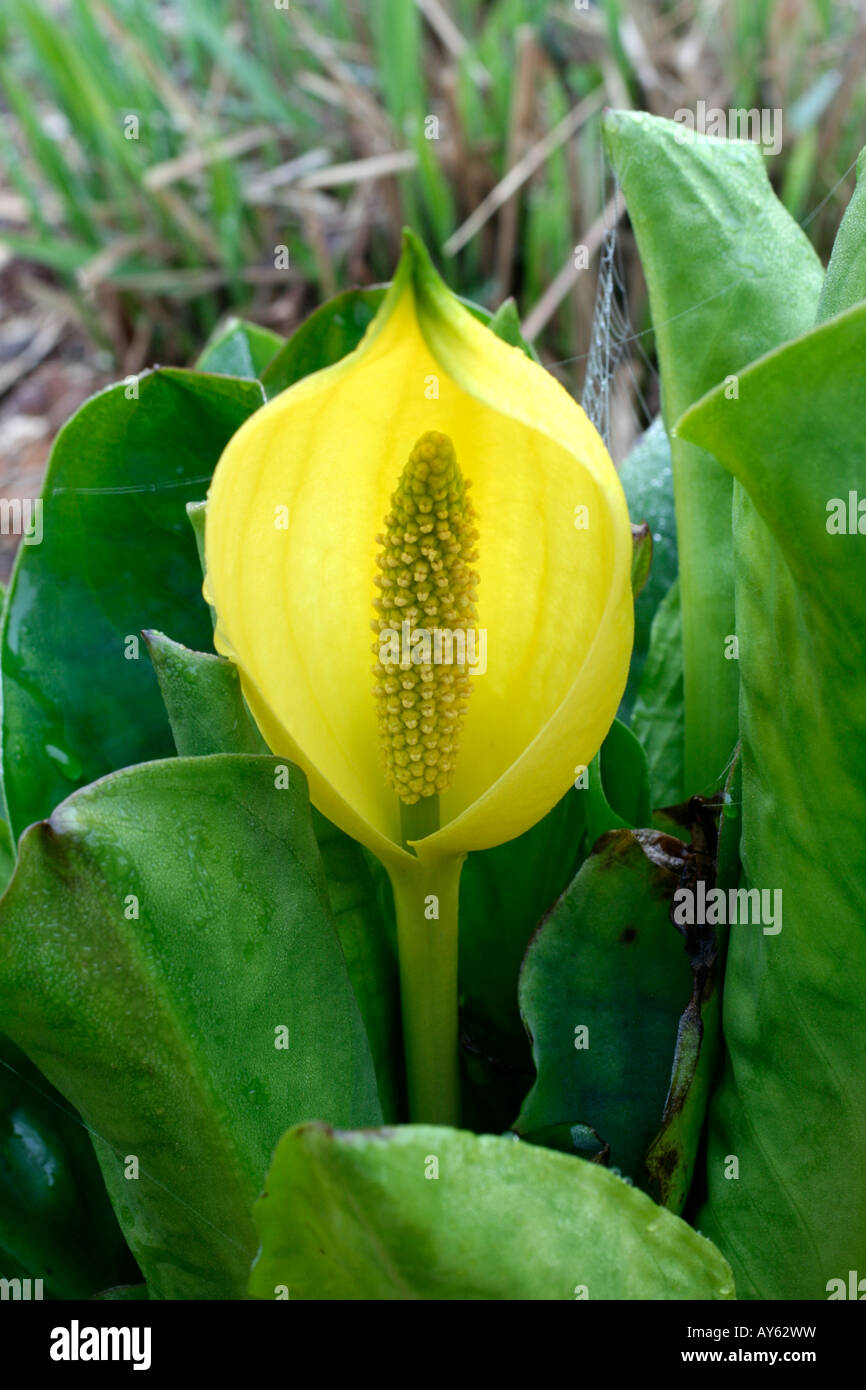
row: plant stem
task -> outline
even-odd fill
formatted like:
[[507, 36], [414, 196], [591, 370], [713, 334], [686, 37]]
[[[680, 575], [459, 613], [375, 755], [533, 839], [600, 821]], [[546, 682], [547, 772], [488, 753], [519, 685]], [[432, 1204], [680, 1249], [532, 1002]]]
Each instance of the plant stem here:
[[402, 1013], [410, 1115], [412, 1122], [460, 1126], [457, 980], [459, 879], [465, 855], [403, 865], [390, 869], [397, 921]]

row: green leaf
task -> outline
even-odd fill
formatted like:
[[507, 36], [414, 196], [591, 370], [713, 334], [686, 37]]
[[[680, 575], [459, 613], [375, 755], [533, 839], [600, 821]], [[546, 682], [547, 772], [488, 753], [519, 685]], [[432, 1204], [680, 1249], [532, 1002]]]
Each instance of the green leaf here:
[[268, 365], [285, 345], [285, 339], [273, 331], [236, 318], [231, 318], [218, 326], [196, 363], [196, 371], [227, 375], [238, 378], [253, 379], [261, 377]]
[[677, 556], [672, 467], [668, 437], [661, 419], [657, 418], [637, 442], [618, 470], [633, 523], [647, 522], [652, 539], [651, 562], [648, 578], [635, 603], [635, 637], [627, 687], [619, 713], [621, 719], [628, 721], [636, 696], [649, 646], [650, 628], [657, 608], [677, 577]]
[[[359, 845], [311, 807], [312, 824], [325, 870], [329, 901], [353, 988], [363, 1018], [374, 1061], [384, 1117], [389, 1121], [397, 1118], [400, 1100], [402, 1048], [396, 951], [379, 910], [373, 877]], [[223, 658], [192, 651], [158, 633], [144, 633], [156, 669], [179, 756], [204, 756], [215, 753], [259, 753], [268, 751], [243, 699], [236, 666]]]
[[[807, 328], [813, 322], [823, 274], [820, 263], [805, 235], [774, 196], [758, 146], [746, 141], [726, 141], [691, 132], [683, 125], [639, 112], [612, 112], [603, 121], [607, 149], [623, 189], [647, 280], [662, 383], [663, 411], [668, 431], [686, 408], [717, 383], [739, 373], [755, 357]], [[725, 638], [735, 630], [731, 518], [732, 488], [730, 477], [713, 458], [682, 439], [672, 438], [682, 610], [685, 719], [684, 781], [686, 794], [712, 792], [722, 777], [737, 739], [738, 664], [724, 658]]]
[[857, 184], [839, 227], [824, 280], [817, 312], [818, 324], [866, 299], [866, 147], [857, 160]]
[[539, 360], [532, 346], [527, 343], [522, 334], [519, 313], [513, 297], [504, 301], [489, 319], [488, 326], [493, 333], [511, 346], [518, 347], [532, 360]]
[[[187, 502], [185, 510], [194, 536], [201, 573], [203, 577], [206, 573], [205, 546], [206, 513], [207, 505], [206, 501]], [[209, 604], [209, 610], [212, 627], [216, 626], [216, 612]]]
[[518, 1006], [518, 978], [525, 951], [534, 930], [570, 882], [594, 842], [609, 829], [649, 824], [649, 789], [646, 761], [638, 742], [625, 726], [615, 720], [602, 748], [589, 767], [582, 770], [579, 782], [539, 824], [508, 844], [467, 856], [460, 883], [460, 977], [463, 1053], [468, 1075], [468, 1112], [474, 1126], [501, 1130], [509, 1124], [532, 1079], [531, 1061]]
[[269, 399], [304, 377], [340, 360], [357, 347], [384, 298], [386, 287], [378, 286], [367, 289], [351, 289], [334, 296], [307, 318], [272, 360], [262, 377], [262, 382]]
[[463, 869], [460, 886], [460, 980], [464, 1006], [473, 1014], [483, 1014], [490, 1028], [522, 1037], [516, 997], [517, 980], [526, 945], [541, 916], [552, 905], [569, 880], [582, 853], [585, 831], [585, 814], [580, 791], [573, 790], [534, 828], [504, 845], [469, 855]]
[[648, 826], [650, 821], [650, 788], [647, 760], [641, 744], [629, 728], [616, 718], [596, 758], [599, 777], [594, 778], [590, 769], [590, 811], [587, 818], [588, 850], [606, 830], [619, 827], [640, 828]]
[[643, 1158], [661, 1123], [670, 1078], [679, 1018], [692, 990], [691, 972], [682, 941], [669, 916], [673, 894], [678, 885], [684, 847], [669, 836], [620, 830], [604, 835], [530, 943], [520, 976], [520, 1008], [532, 1045], [537, 1077], [513, 1128], [521, 1134], [562, 1123], [589, 1125], [610, 1148], [610, 1163], [644, 1188], [648, 1182]]
[[[241, 1297], [256, 1244], [250, 1213], [278, 1137], [288, 1125], [316, 1118], [339, 1124], [376, 1124], [380, 1118], [372, 1062], [328, 907], [321, 864], [310, 824], [305, 780], [293, 767], [284, 788], [271, 757], [215, 756], [154, 763], [120, 772], [76, 794], [22, 838], [17, 871], [0, 908], [0, 1024], [79, 1111], [92, 1133], [103, 1175], [124, 1232], [155, 1297]], [[139, 1178], [127, 1177], [130, 1155], [138, 1159]]]
[[684, 795], [684, 706], [682, 656], [682, 633], [679, 582], [675, 581], [656, 611], [651, 630], [649, 649], [631, 719], [631, 727], [644, 748], [648, 763], [653, 806], [669, 806], [682, 802]]
[[379, 905], [374, 877], [360, 846], [312, 807], [312, 822], [324, 868], [330, 905], [353, 990], [363, 1019], [374, 1064], [384, 1121], [393, 1123], [404, 1112], [403, 1041], [400, 1010], [399, 979], [396, 942], [389, 934]]
[[[721, 1049], [721, 989], [727, 933], [726, 923], [685, 933], [696, 986], [679, 1024], [672, 1074], [661, 1127], [645, 1158], [650, 1178], [649, 1192], [663, 1205], [680, 1214], [689, 1195], [713, 1081], [716, 1075]], [[728, 774], [717, 840], [715, 881], [712, 885], [726, 892], [740, 885], [739, 842], [740, 831], [741, 765], [739, 755]], [[694, 851], [706, 837], [700, 810], [692, 825], [684, 879], [697, 881], [699, 871]], [[705, 975], [702, 967], [712, 957], [712, 965]]]
[[247, 710], [241, 690], [237, 667], [227, 659], [211, 654], [193, 651], [159, 633], [145, 630], [142, 634], [155, 669], [179, 757], [200, 756], [221, 752], [244, 753], [267, 753], [267, 747]]
[[650, 572], [652, 562], [653, 540], [649, 526], [646, 522], [631, 526], [633, 549], [631, 572], [631, 584], [633, 596], [637, 599], [646, 585]]
[[[723, 1003], [727, 1067], [711, 1113], [708, 1175], [709, 1199], [699, 1223], [718, 1238], [738, 1272], [743, 1297], [823, 1300], [829, 1281], [861, 1266], [866, 1240], [866, 1078], [856, 1037], [866, 986], [866, 878], [862, 872], [866, 750], [866, 617], [862, 536], [857, 529], [857, 498], [866, 499], [866, 304], [861, 303], [748, 367], [735, 403], [716, 390], [677, 425], [682, 437], [711, 450], [735, 478], [737, 613], [742, 694], [743, 862], [747, 889], [766, 891], [773, 924], [737, 925], [731, 933]], [[739, 1180], [731, 1177], [731, 1155], [739, 1161]], [[844, 518], [849, 533], [834, 533]], [[784, 915], [775, 913], [779, 891]]]
[[0, 895], [4, 891], [11, 877], [15, 865], [16, 849], [7, 818], [0, 816]]
[[113, 1213], [86, 1129], [67, 1103], [9, 1040], [0, 1036], [0, 1262], [7, 1277], [14, 1261], [26, 1277], [42, 1279], [49, 1298], [88, 1298], [102, 1287], [137, 1275]]
[[510, 1139], [422, 1125], [362, 1133], [336, 1133], [320, 1126], [303, 1126], [283, 1136], [255, 1216], [262, 1246], [249, 1287], [256, 1298], [289, 1297], [293, 1300], [424, 1300], [727, 1299], [734, 1296], [730, 1271], [713, 1246], [684, 1223], [596, 1164]]
[[531, 1059], [517, 1004], [517, 980], [527, 944], [542, 915], [550, 908], [575, 872], [586, 847], [586, 790], [573, 790], [531, 830], [502, 846], [469, 855], [462, 871], [459, 902], [459, 967], [462, 1047], [466, 1074], [465, 1097], [467, 1121], [479, 1128], [502, 1130], [509, 1124], [532, 1078]]
[[142, 627], [170, 628], [190, 647], [207, 646], [211, 636], [194, 540], [184, 511], [186, 502], [199, 497], [226, 442], [264, 399], [257, 383], [162, 369], [142, 376], [132, 397], [130, 384], [112, 387], [86, 403], [61, 431], [53, 448], [44, 489], [42, 543], [20, 546], [5, 611], [2, 636], [2, 750], [4, 786], [13, 835], [46, 814], [75, 787], [128, 764], [171, 753], [171, 740], [153, 670], [137, 645]]

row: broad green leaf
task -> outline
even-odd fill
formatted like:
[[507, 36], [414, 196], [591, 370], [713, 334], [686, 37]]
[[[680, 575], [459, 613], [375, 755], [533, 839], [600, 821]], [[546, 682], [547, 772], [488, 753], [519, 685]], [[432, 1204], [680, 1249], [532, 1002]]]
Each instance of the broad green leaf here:
[[657, 609], [651, 628], [649, 648], [631, 718], [631, 727], [644, 748], [648, 763], [653, 807], [670, 806], [682, 801], [684, 780], [684, 712], [681, 616], [679, 582], [675, 581]]
[[86, 1299], [108, 1284], [136, 1277], [136, 1270], [110, 1205], [87, 1131], [69, 1105], [9, 1040], [0, 1036], [0, 1266], [5, 1277], [11, 1277], [14, 1263], [25, 1277], [42, 1279], [46, 1297]]
[[857, 501], [866, 498], [866, 304], [859, 304], [755, 363], [742, 374], [736, 403], [717, 390], [689, 411], [677, 427], [683, 437], [713, 452], [735, 477], [737, 616], [742, 694], [743, 862], [746, 887], [765, 893], [772, 923], [736, 925], [731, 932], [723, 1002], [727, 1067], [711, 1111], [707, 1205], [700, 1217], [701, 1228], [713, 1234], [736, 1268], [742, 1297], [824, 1299], [829, 1281], [861, 1267], [866, 1244], [866, 1078], [857, 1034], [866, 984], [866, 876], [862, 873], [866, 748], [866, 587]]
[[13, 835], [46, 814], [75, 787], [125, 765], [171, 753], [171, 739], [152, 667], [139, 645], [142, 627], [168, 628], [190, 647], [207, 646], [211, 637], [194, 540], [184, 511], [186, 502], [200, 497], [224, 445], [264, 398], [259, 384], [175, 370], [159, 370], [108, 389], [87, 402], [60, 432], [53, 448], [44, 487], [41, 544], [21, 544], [10, 586], [2, 631], [2, 754], [4, 787]]
[[[647, 280], [662, 384], [663, 413], [668, 432], [686, 408], [719, 382], [731, 381], [753, 358], [805, 330], [814, 320], [823, 268], [805, 235], [774, 196], [758, 145], [703, 136], [677, 123], [638, 112], [612, 112], [604, 121], [606, 146], [623, 190]], [[683, 439], [672, 438], [682, 611], [685, 718], [684, 785], [676, 801], [694, 793], [712, 793], [723, 774], [737, 739], [738, 664], [724, 659], [725, 638], [735, 630], [731, 519], [732, 489], [730, 477], [711, 456]]]
[[[374, 1061], [384, 1116], [387, 1121], [397, 1118], [400, 1096], [402, 1050], [396, 953], [379, 909], [372, 875], [359, 845], [311, 807], [312, 824], [322, 858], [331, 908], [353, 988], [363, 1018]], [[158, 633], [144, 633], [156, 669], [179, 756], [204, 756], [215, 753], [267, 753], [266, 747], [245, 704], [235, 666], [224, 658], [192, 651]]]
[[255, 1216], [262, 1246], [249, 1287], [256, 1298], [304, 1300], [421, 1300], [728, 1299], [734, 1295], [730, 1270], [710, 1242], [610, 1172], [593, 1163], [511, 1139], [420, 1125], [362, 1133], [336, 1133], [321, 1126], [302, 1126], [283, 1136]]
[[285, 339], [273, 331], [236, 318], [232, 318], [219, 325], [197, 360], [195, 367], [196, 371], [227, 375], [238, 378], [252, 379], [261, 377], [268, 365], [285, 344]]
[[153, 763], [119, 772], [72, 796], [21, 839], [18, 868], [0, 908], [0, 1025], [79, 1111], [90, 1131], [120, 1225], [155, 1297], [226, 1298], [242, 1296], [256, 1243], [250, 1212], [278, 1137], [288, 1125], [315, 1118], [338, 1124], [376, 1124], [380, 1117], [372, 1062], [332, 921], [302, 774], [272, 758], [219, 755]]
[[271, 398], [304, 377], [339, 360], [357, 347], [383, 299], [386, 291], [382, 285], [366, 289], [351, 289], [338, 294], [321, 306], [304, 321], [273, 359], [263, 374], [262, 380], [267, 396]]
[[597, 839], [610, 829], [649, 824], [649, 800], [646, 761], [638, 742], [624, 725], [615, 720], [604, 744], [588, 768], [575, 769], [577, 785], [538, 825], [508, 844], [467, 856], [460, 883], [460, 977], [463, 1051], [469, 1083], [469, 1114], [475, 1127], [504, 1129], [510, 1122], [532, 1079], [532, 1066], [518, 1005], [518, 976], [532, 932], [567, 886]]
[[618, 716], [627, 722], [632, 709], [649, 647], [650, 629], [657, 607], [677, 577], [677, 551], [670, 444], [662, 420], [658, 417], [640, 438], [618, 470], [627, 500], [632, 523], [648, 522], [652, 539], [652, 555], [649, 576], [635, 603], [635, 637], [627, 687]]
[[822, 288], [817, 314], [818, 324], [866, 299], [866, 147], [857, 161], [857, 184], [838, 230]]
[[520, 1025], [516, 999], [517, 978], [526, 945], [538, 921], [564, 888], [581, 854], [585, 832], [584, 793], [573, 790], [536, 826], [508, 844], [469, 855], [464, 866], [460, 887], [461, 994], [471, 1014], [483, 1013], [489, 1025], [498, 1030], [517, 1033]]
[[461, 1038], [466, 1076], [466, 1120], [478, 1128], [503, 1130], [511, 1121], [532, 1078], [531, 1060], [518, 1009], [517, 985], [521, 962], [533, 931], [570, 880], [585, 850], [587, 790], [572, 790], [534, 828], [502, 846], [468, 855], [461, 877], [459, 907]]
[[360, 846], [312, 807], [312, 823], [324, 869], [329, 901], [352, 986], [363, 1019], [375, 1069], [384, 1121], [394, 1123], [404, 1112], [403, 1040], [401, 1024], [396, 940], [389, 935], [379, 905], [374, 877]]
[[665, 835], [617, 830], [603, 837], [530, 943], [520, 976], [520, 1009], [531, 1041], [537, 1077], [513, 1128], [520, 1134], [563, 1123], [589, 1125], [610, 1148], [610, 1163], [643, 1188], [648, 1184], [643, 1158], [660, 1127], [670, 1079], [679, 1019], [692, 991], [691, 971], [681, 936], [669, 919], [673, 894], [678, 885], [685, 846]]

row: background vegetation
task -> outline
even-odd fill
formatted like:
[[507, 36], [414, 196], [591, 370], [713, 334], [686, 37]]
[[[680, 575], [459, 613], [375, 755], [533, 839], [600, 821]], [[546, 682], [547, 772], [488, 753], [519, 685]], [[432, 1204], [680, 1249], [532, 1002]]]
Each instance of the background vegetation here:
[[[404, 222], [421, 232], [454, 289], [488, 306], [516, 295], [527, 335], [573, 391], [582, 390], [604, 234], [619, 214], [614, 330], [627, 343], [613, 387], [612, 450], [618, 460], [658, 406], [641, 271], [601, 150], [599, 122], [604, 105], [644, 108], [661, 116], [694, 105], [782, 108], [785, 143], [770, 172], [786, 206], [803, 222], [824, 258], [854, 181], [853, 163], [866, 135], [866, 15], [862, 0], [678, 0], [602, 0], [585, 8], [542, 0], [86, 0], [17, 0], [0, 11], [2, 111], [0, 198], [0, 293], [7, 320], [0, 336], [0, 424], [8, 425], [5, 483], [29, 491], [56, 427], [85, 396], [109, 379], [153, 364], [190, 362], [222, 316], [231, 310], [287, 334], [317, 303], [340, 288], [389, 278]], [[582, 242], [593, 256], [589, 272], [574, 269], [574, 246]]]

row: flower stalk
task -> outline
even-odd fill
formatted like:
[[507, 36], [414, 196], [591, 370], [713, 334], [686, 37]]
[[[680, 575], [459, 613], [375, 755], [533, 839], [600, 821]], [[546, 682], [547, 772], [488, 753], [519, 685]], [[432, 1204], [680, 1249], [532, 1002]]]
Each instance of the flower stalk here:
[[389, 869], [396, 911], [403, 1030], [411, 1121], [454, 1126], [460, 1125], [460, 1099], [458, 1045], [458, 900], [460, 876], [465, 856], [448, 856], [429, 861], [409, 860]]

